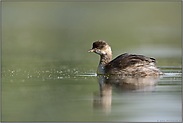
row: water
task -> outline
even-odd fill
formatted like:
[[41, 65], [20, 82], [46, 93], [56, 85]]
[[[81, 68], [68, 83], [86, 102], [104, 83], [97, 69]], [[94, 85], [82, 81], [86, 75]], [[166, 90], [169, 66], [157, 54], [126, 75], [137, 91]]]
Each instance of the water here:
[[66, 67], [54, 68], [33, 68], [29, 70], [20, 69], [2, 69], [2, 121], [86, 121], [114, 121], [125, 122], [160, 121], [181, 121], [181, 99], [182, 87], [181, 89], [182, 75], [181, 68], [178, 68], [171, 66], [162, 72], [167, 72], [161, 78], [155, 77], [136, 78], [117, 76], [97, 76], [95, 72], [81, 68], [76, 68], [65, 66]]
[[[25, 2], [1, 1], [2, 12], [1, 65], [1, 121], [7, 122], [10, 121], [41, 121], [84, 121], [88, 122], [95, 121], [116, 121], [123, 122], [130, 121], [141, 122], [145, 121], [172, 122], [181, 121], [182, 117], [182, 107], [181, 103], [182, 89], [182, 32], [181, 24], [182, 20], [182, 3], [177, 1], [173, 2], [148, 2], [133, 1], [111, 2], [62, 2], [58, 1], [42, 2]], [[97, 76], [96, 71], [99, 60], [99, 56], [86, 52], [92, 47], [92, 43], [97, 40], [104, 40], [111, 46], [113, 54], [113, 59], [117, 56], [125, 52], [143, 55], [155, 58], [158, 62], [157, 66], [166, 74], [160, 78], [132, 78], [118, 76], [114, 77]]]

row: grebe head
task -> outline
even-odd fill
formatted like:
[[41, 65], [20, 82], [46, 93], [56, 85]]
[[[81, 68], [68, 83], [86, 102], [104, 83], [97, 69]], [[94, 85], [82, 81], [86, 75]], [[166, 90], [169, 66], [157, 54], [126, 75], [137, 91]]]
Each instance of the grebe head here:
[[91, 48], [88, 52], [95, 52], [97, 54], [102, 55], [100, 56], [107, 55], [112, 55], [111, 47], [104, 41], [102, 40], [98, 40], [100, 41], [95, 41], [93, 44], [92, 50]]

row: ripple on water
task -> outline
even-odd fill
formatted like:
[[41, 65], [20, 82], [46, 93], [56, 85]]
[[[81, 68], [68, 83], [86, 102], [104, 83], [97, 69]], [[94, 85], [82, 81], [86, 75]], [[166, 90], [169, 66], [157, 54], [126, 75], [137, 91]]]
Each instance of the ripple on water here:
[[[46, 81], [44, 80], [48, 80], [55, 79], [53, 80], [71, 79], [76, 79], [79, 77], [96, 77], [97, 75], [96, 73], [91, 70], [80, 68], [67, 68], [49, 69], [45, 69], [43, 68], [39, 70], [40, 69], [35, 69], [35, 68], [31, 70], [30, 69], [28, 70], [17, 68], [19, 69], [6, 69], [2, 70], [2, 76], [3, 80], [5, 78], [10, 80], [19, 79], [30, 80], [32, 79], [40, 81], [40, 79]], [[162, 79], [170, 78], [175, 77], [173, 78], [178, 78], [182, 77], [182, 73], [181, 69], [182, 69], [181, 67], [169, 66], [162, 66], [160, 67], [165, 74], [165, 75], [161, 76], [164, 78]]]
[[182, 77], [182, 73], [163, 73], [166, 74], [162, 76], [164, 77]]

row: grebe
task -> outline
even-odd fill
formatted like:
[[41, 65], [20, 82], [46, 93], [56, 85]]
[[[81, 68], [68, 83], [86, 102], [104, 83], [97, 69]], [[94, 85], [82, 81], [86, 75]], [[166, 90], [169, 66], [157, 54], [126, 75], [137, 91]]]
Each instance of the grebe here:
[[153, 58], [148, 57], [141, 55], [131, 54], [125, 53], [119, 56], [112, 60], [112, 53], [111, 48], [106, 42], [102, 40], [98, 40], [93, 43], [93, 48], [88, 51], [89, 52], [95, 52], [95, 53], [100, 55], [100, 60], [97, 71], [97, 74], [118, 74], [134, 76], [145, 76], [158, 75], [162, 75], [165, 73], [163, 73], [155, 66], [156, 60]]

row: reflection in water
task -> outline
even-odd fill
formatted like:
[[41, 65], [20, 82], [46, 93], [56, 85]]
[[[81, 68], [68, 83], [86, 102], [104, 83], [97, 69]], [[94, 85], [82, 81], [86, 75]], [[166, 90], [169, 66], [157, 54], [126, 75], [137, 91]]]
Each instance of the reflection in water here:
[[93, 104], [94, 108], [99, 109], [97, 108], [104, 110], [104, 112], [110, 112], [111, 110], [112, 93], [112, 88], [110, 84], [104, 83], [103, 84], [103, 80], [105, 81], [103, 77], [99, 76], [98, 77], [100, 89], [100, 93], [98, 94], [99, 93], [94, 93], [94, 95]]
[[112, 87], [116, 88], [119, 92], [124, 92], [141, 91], [152, 91], [154, 90], [158, 80], [161, 77], [157, 76], [152, 76], [140, 77], [124, 76], [118, 75], [110, 76], [101, 75], [97, 76], [100, 89], [100, 94], [94, 93], [93, 105], [94, 109], [103, 109], [101, 110], [107, 113], [110, 113], [111, 109], [112, 97]]

